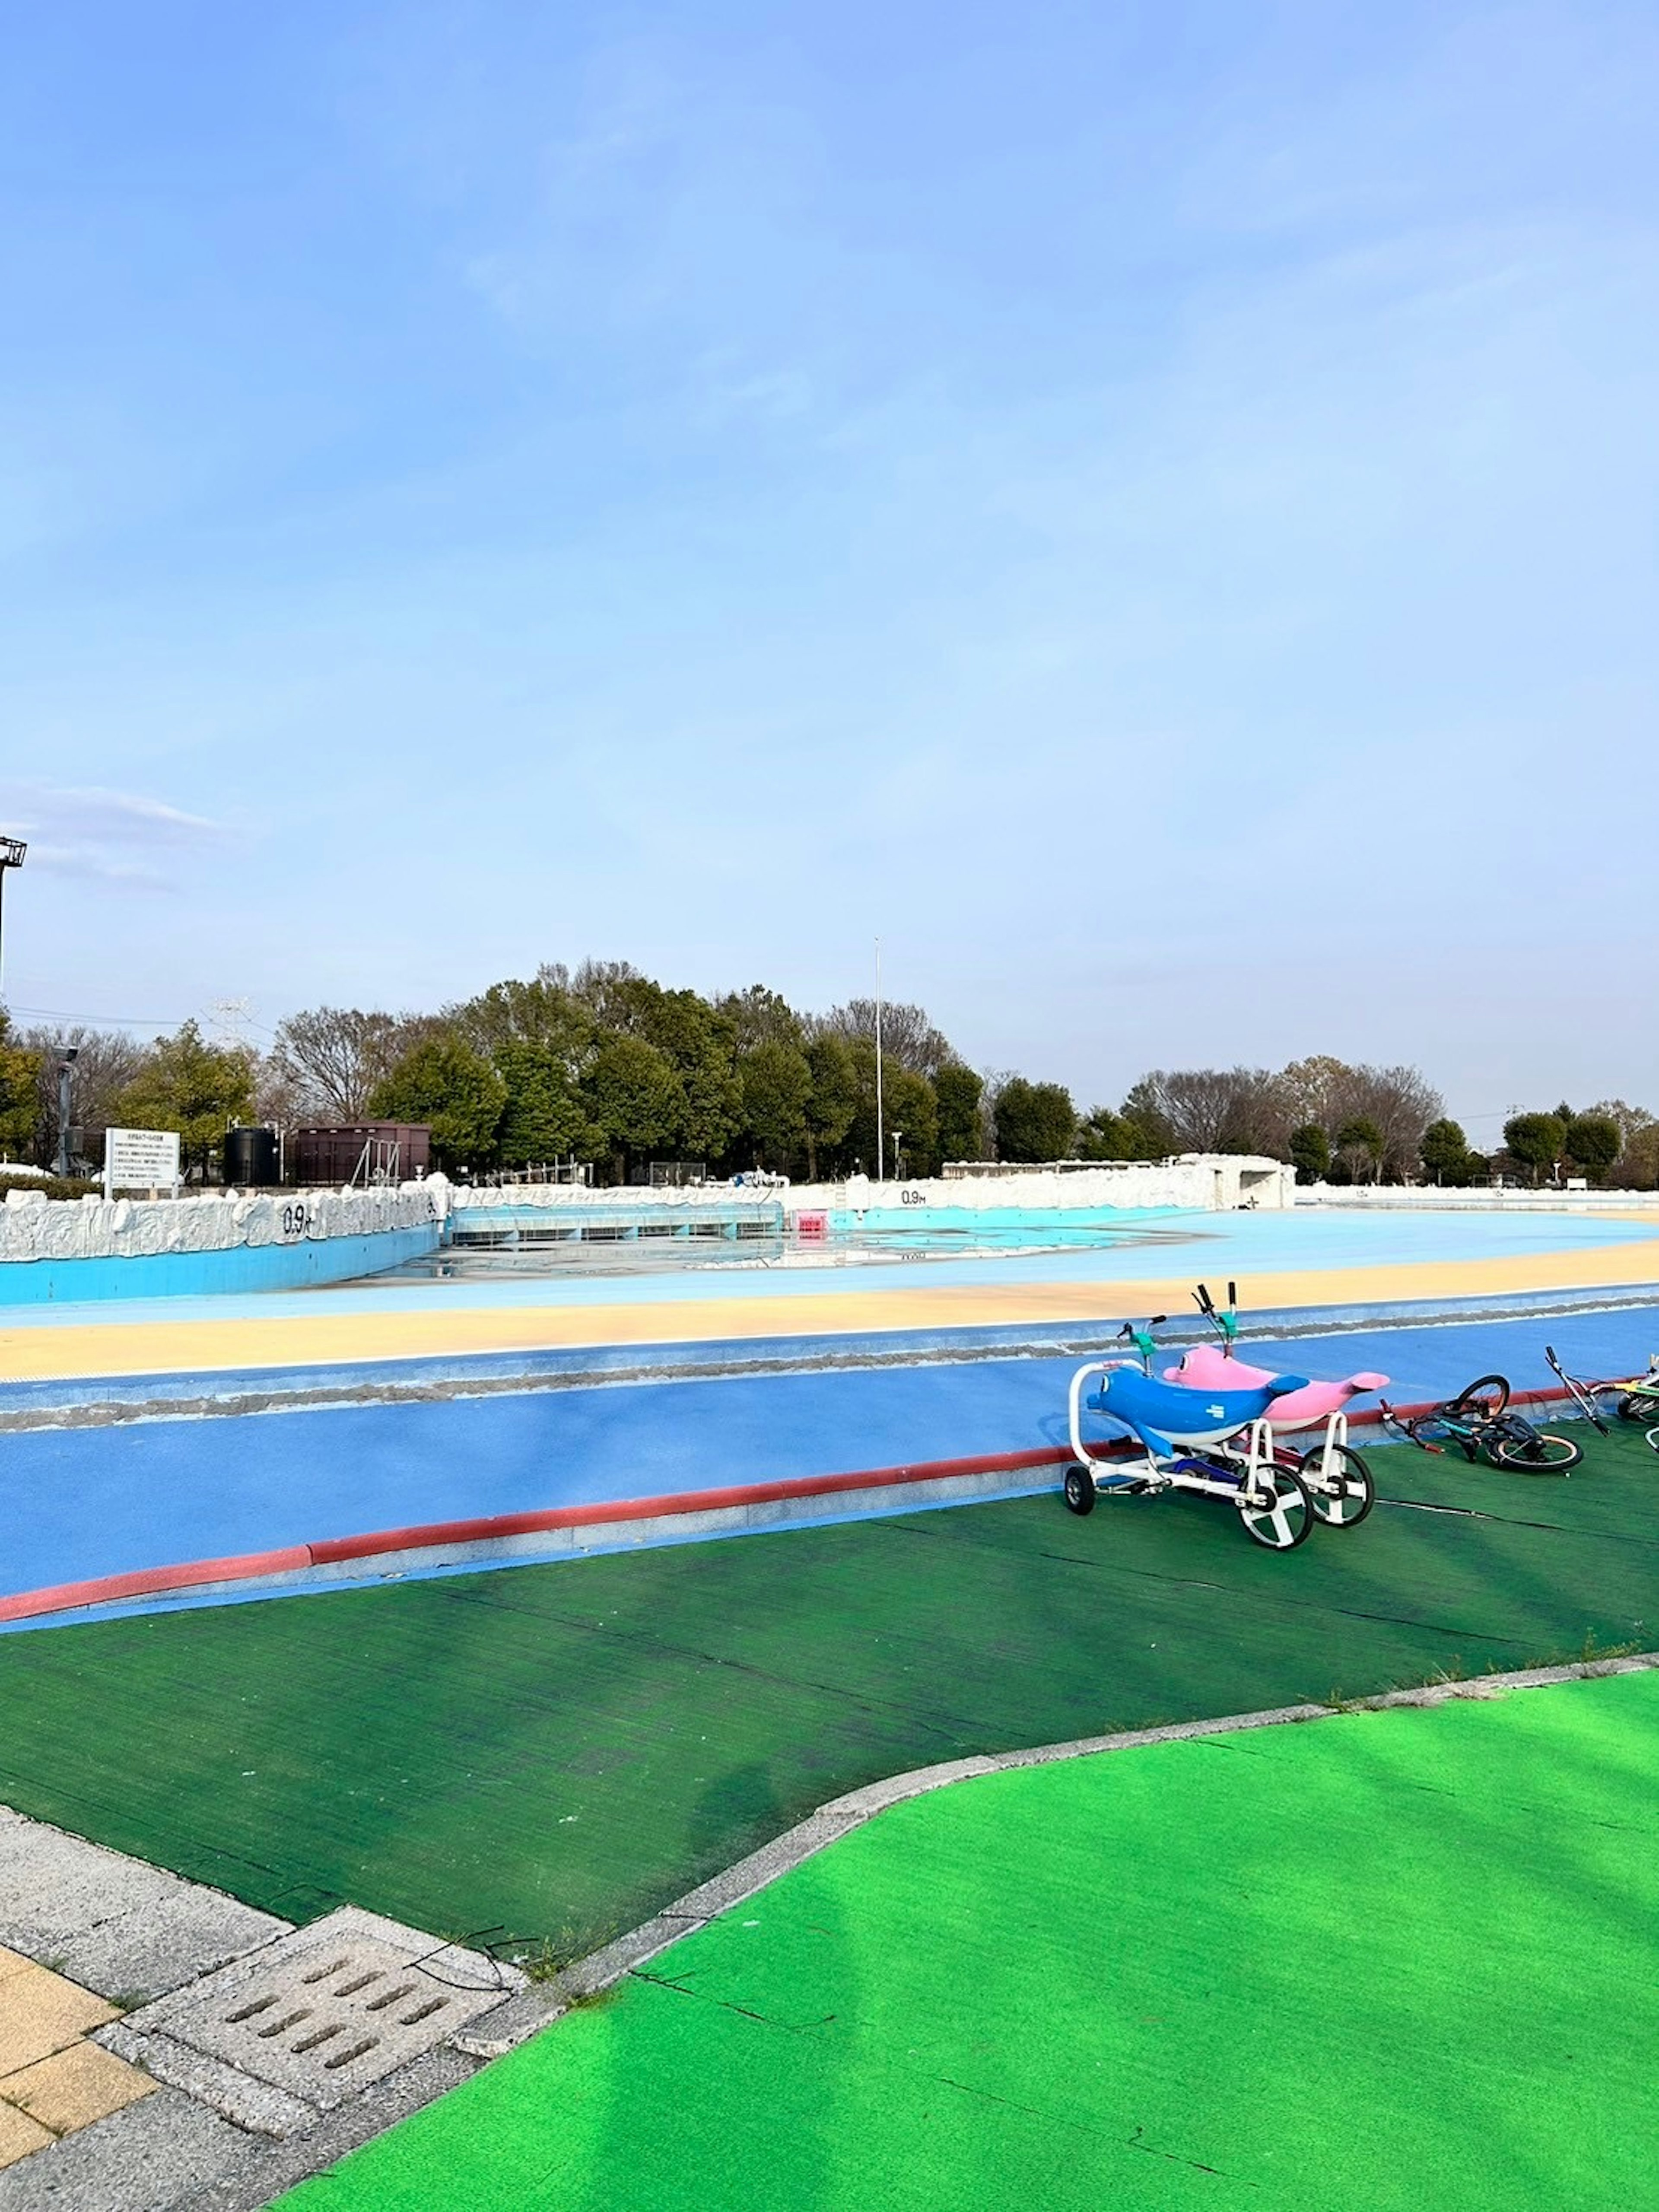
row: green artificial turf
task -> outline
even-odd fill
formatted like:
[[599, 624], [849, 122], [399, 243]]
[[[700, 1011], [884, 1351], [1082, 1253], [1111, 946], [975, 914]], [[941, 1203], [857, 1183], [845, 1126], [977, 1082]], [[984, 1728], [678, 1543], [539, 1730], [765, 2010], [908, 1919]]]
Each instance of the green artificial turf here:
[[[0, 1637], [0, 1801], [301, 1920], [349, 1900], [447, 1936], [485, 1933], [575, 1954], [650, 1913], [841, 1791], [907, 1768], [971, 1753], [1382, 1688], [1445, 1671], [1485, 1672], [1650, 1638], [1659, 1463], [1638, 1484], [1623, 1448], [1596, 1442], [1577, 1484], [1620, 1499], [1626, 1533], [1532, 1524], [1524, 1517], [1567, 1487], [1510, 1478], [1516, 1521], [1381, 1506], [1357, 1531], [1322, 1531], [1289, 1556], [1252, 1547], [1227, 1507], [1183, 1498], [1120, 1501], [1078, 1521], [1052, 1496], [877, 1522]], [[1375, 1455], [1385, 1488], [1399, 1469], [1452, 1480], [1450, 1464], [1399, 1450]], [[1501, 1479], [1464, 1472], [1483, 1501]]]
[[1659, 1737], [1659, 1673], [1158, 1746], [969, 1782], [893, 1809], [661, 1956], [609, 2002], [579, 2012], [283, 2202], [295, 2212], [697, 2212], [733, 2205], [811, 2212], [1191, 2206], [1575, 2212], [1651, 2203], [1659, 2127], [1659, 1814], [1652, 1786]]

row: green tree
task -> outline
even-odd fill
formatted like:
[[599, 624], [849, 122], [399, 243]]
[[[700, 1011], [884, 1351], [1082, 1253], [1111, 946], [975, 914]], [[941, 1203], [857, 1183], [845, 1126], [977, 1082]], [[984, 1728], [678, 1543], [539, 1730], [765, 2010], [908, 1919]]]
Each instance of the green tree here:
[[210, 1157], [232, 1123], [246, 1121], [252, 1112], [254, 1071], [252, 1055], [242, 1048], [211, 1046], [202, 1038], [198, 1024], [189, 1020], [171, 1037], [158, 1038], [146, 1063], [115, 1100], [115, 1126], [173, 1131], [180, 1136], [181, 1165], [186, 1174], [193, 1165], [205, 1171]]
[[741, 1057], [737, 1066], [741, 1100], [741, 1135], [754, 1159], [745, 1158], [744, 1164], [756, 1164], [781, 1172], [791, 1166], [805, 1142], [814, 1081], [806, 1057], [794, 1044], [775, 1041], [760, 1042]]
[[886, 1166], [889, 1176], [909, 1178], [936, 1174], [939, 1164], [937, 1099], [931, 1081], [923, 1075], [904, 1068], [884, 1069], [884, 1116], [887, 1142]]
[[42, 1069], [41, 1055], [13, 1040], [9, 1015], [0, 1008], [0, 1154], [10, 1158], [20, 1155], [33, 1145], [37, 1127]]
[[486, 1057], [495, 1059], [505, 1048], [526, 1043], [557, 1052], [573, 1077], [579, 1076], [586, 1055], [595, 1038], [595, 1020], [591, 1008], [575, 994], [562, 969], [545, 963], [532, 981], [508, 979], [493, 985], [475, 998], [447, 1011], [447, 1024]]
[[1004, 1083], [995, 1102], [995, 1128], [998, 1158], [1008, 1162], [1044, 1162], [1071, 1157], [1077, 1137], [1077, 1114], [1068, 1090], [1056, 1083], [1033, 1084], [1018, 1076]]
[[715, 1003], [714, 1012], [729, 1025], [738, 1053], [748, 1054], [762, 1044], [784, 1044], [799, 1048], [804, 1044], [805, 1024], [779, 994], [757, 982], [740, 993], [729, 993]]
[[507, 1086], [488, 1060], [453, 1033], [431, 1036], [410, 1049], [370, 1094], [368, 1110], [371, 1117], [430, 1126], [436, 1164], [447, 1170], [485, 1168], [494, 1158], [497, 1133], [507, 1103]]
[[826, 1164], [836, 1158], [848, 1139], [859, 1101], [858, 1078], [851, 1048], [841, 1036], [826, 1031], [811, 1037], [805, 1054], [812, 1085], [805, 1111], [808, 1176], [816, 1182], [822, 1160]]
[[1573, 1115], [1565, 1124], [1565, 1154], [1572, 1164], [1599, 1180], [1618, 1158], [1624, 1146], [1620, 1125], [1613, 1117], [1591, 1111]]
[[496, 1156], [505, 1166], [549, 1163], [573, 1154], [588, 1158], [595, 1147], [579, 1085], [572, 1078], [563, 1054], [552, 1045], [525, 1042], [504, 1045], [497, 1050], [494, 1064], [505, 1091], [505, 1104], [496, 1138]]
[[1334, 1158], [1340, 1161], [1354, 1182], [1376, 1178], [1381, 1170], [1384, 1150], [1384, 1134], [1376, 1121], [1365, 1115], [1354, 1115], [1341, 1122], [1335, 1133]]
[[1135, 1156], [1130, 1148], [1133, 1141], [1133, 1133], [1122, 1116], [1106, 1107], [1097, 1106], [1091, 1109], [1079, 1121], [1076, 1142], [1078, 1158], [1104, 1162], [1127, 1160]]
[[1472, 1159], [1464, 1130], [1457, 1121], [1444, 1117], [1430, 1123], [1422, 1135], [1420, 1155], [1424, 1170], [1437, 1184], [1457, 1188], [1468, 1182], [1472, 1170]]
[[1075, 1143], [1076, 1156], [1085, 1159], [1105, 1161], [1152, 1160], [1164, 1158], [1169, 1149], [1163, 1130], [1149, 1127], [1126, 1112], [1120, 1113], [1103, 1106], [1096, 1106], [1080, 1121]]
[[1650, 1121], [1629, 1133], [1615, 1170], [1615, 1179], [1622, 1188], [1643, 1190], [1659, 1188], [1659, 1121]]
[[602, 993], [605, 1024], [653, 1048], [669, 1063], [677, 1082], [675, 1109], [666, 1127], [645, 1143], [675, 1151], [680, 1157], [712, 1160], [726, 1157], [740, 1125], [741, 1094], [735, 1066], [735, 1029], [693, 990], [670, 991], [632, 971], [611, 980]]
[[588, 1119], [610, 1153], [614, 1178], [624, 1181], [631, 1166], [673, 1144], [684, 1120], [684, 1096], [678, 1073], [668, 1055], [640, 1036], [623, 1034], [607, 1036], [598, 1046], [584, 1081], [583, 1092]]
[[1298, 1182], [1306, 1184], [1321, 1182], [1328, 1176], [1331, 1163], [1331, 1147], [1324, 1129], [1316, 1122], [1306, 1122], [1291, 1131], [1289, 1141], [1289, 1150]]
[[1562, 1119], [1554, 1114], [1527, 1113], [1511, 1117], [1504, 1126], [1504, 1146], [1516, 1162], [1530, 1171], [1533, 1186], [1537, 1185], [1541, 1170], [1553, 1168], [1563, 1153], [1567, 1127]]
[[872, 1042], [856, 1037], [845, 1048], [851, 1057], [856, 1103], [842, 1148], [842, 1157], [876, 1177], [884, 1164], [890, 1177], [899, 1171], [893, 1139], [895, 1130], [902, 1133], [898, 1150], [907, 1177], [933, 1174], [938, 1165], [938, 1107], [931, 1080], [913, 1070], [883, 1061], [881, 1139], [877, 1138], [875, 1057]]
[[984, 1085], [977, 1072], [955, 1061], [941, 1067], [933, 1080], [938, 1111], [938, 1146], [942, 1161], [977, 1159], [981, 1153], [981, 1103]]

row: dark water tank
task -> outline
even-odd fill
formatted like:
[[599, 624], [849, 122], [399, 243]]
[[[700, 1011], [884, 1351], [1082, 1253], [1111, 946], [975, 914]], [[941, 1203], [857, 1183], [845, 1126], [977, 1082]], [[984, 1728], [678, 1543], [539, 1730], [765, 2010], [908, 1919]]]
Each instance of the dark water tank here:
[[227, 1132], [222, 1148], [223, 1182], [227, 1186], [240, 1188], [276, 1185], [279, 1181], [279, 1152], [276, 1136], [268, 1127], [234, 1127]]

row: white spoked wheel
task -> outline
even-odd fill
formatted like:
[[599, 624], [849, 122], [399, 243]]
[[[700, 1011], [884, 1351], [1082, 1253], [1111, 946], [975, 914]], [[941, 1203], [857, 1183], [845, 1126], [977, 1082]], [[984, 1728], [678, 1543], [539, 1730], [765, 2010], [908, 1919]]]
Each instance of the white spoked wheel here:
[[1247, 1534], [1259, 1545], [1283, 1552], [1304, 1543], [1313, 1528], [1315, 1515], [1310, 1496], [1299, 1474], [1287, 1468], [1270, 1465], [1257, 1469], [1253, 1484], [1241, 1493], [1238, 1508]]
[[1306, 1452], [1300, 1463], [1299, 1473], [1314, 1514], [1326, 1526], [1352, 1528], [1366, 1517], [1375, 1502], [1374, 1485], [1368, 1468], [1359, 1453], [1343, 1444], [1328, 1448], [1329, 1471], [1326, 1473], [1327, 1448], [1321, 1444]]
[[1074, 1514], [1084, 1516], [1093, 1511], [1097, 1500], [1096, 1485], [1091, 1471], [1086, 1467], [1074, 1463], [1066, 1468], [1064, 1479], [1064, 1498], [1066, 1507]]

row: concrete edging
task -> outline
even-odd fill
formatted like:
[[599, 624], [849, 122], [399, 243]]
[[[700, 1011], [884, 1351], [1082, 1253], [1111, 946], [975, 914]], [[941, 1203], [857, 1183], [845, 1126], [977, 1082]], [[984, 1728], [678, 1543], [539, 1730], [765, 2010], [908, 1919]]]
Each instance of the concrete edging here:
[[1266, 1727], [1313, 1722], [1345, 1714], [1436, 1705], [1455, 1699], [1485, 1699], [1511, 1691], [1659, 1668], [1659, 1650], [1433, 1683], [1334, 1705], [1315, 1703], [1167, 1725], [948, 1761], [888, 1778], [828, 1802], [792, 1829], [691, 1891], [644, 1923], [574, 1964], [547, 1984], [526, 1990], [496, 2010], [489, 2037], [459, 2035], [457, 2046], [482, 2059], [497, 2057], [659, 1954], [674, 1942], [754, 1895], [833, 1843], [889, 1808], [962, 1781], [1065, 1760]]

